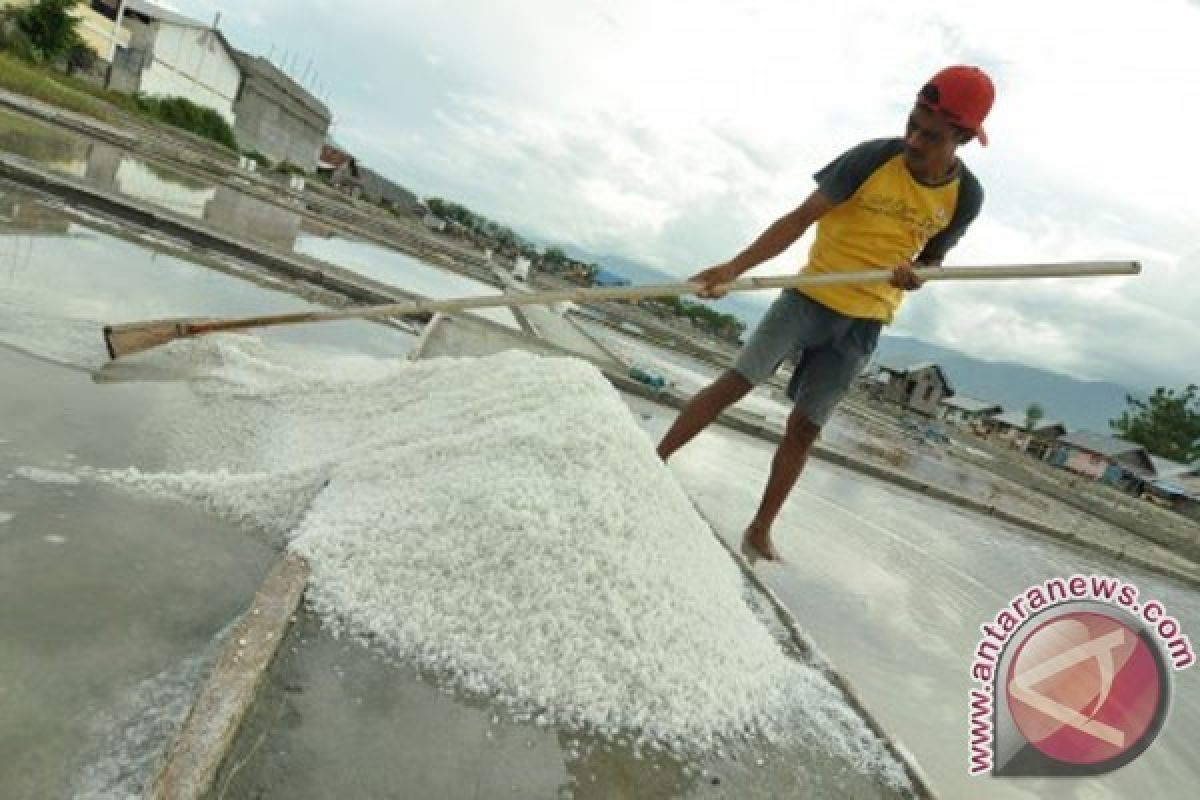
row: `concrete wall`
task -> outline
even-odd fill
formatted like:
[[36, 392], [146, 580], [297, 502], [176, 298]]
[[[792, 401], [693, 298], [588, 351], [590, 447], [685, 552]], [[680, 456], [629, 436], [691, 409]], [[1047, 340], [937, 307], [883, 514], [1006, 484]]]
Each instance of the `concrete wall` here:
[[330, 123], [328, 112], [321, 110], [320, 104], [301, 87], [261, 59], [247, 59], [243, 54], [244, 80], [235, 105], [237, 120], [234, 131], [242, 150], [256, 150], [275, 162], [288, 161], [311, 173], [315, 172], [318, 160]]
[[157, 22], [147, 27], [155, 29], [151, 54], [141, 73], [137, 89], [149, 95], [185, 97], [197, 105], [215, 110], [231, 124], [235, 124], [234, 102], [241, 80], [241, 72], [219, 37], [211, 30]]
[[309, 172], [314, 172], [328, 126], [327, 121], [323, 127], [306, 120], [285, 102], [282, 102], [259, 82], [247, 82], [237, 103], [237, 121], [235, 134], [241, 148], [245, 150], [256, 150], [276, 162], [287, 161]]

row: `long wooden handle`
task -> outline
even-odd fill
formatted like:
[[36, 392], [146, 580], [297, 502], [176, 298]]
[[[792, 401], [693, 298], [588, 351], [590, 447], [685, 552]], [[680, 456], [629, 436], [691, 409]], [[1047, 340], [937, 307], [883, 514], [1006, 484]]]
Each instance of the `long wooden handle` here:
[[[184, 335], [309, 322], [400, 316], [496, 307], [509, 307], [567, 302], [595, 302], [613, 300], [635, 300], [693, 294], [703, 286], [695, 281], [655, 285], [583, 288], [418, 301], [326, 311], [302, 312], [274, 315], [181, 323], [179, 333]], [[1097, 262], [968, 267], [926, 267], [913, 270], [922, 280], [979, 280], [1069, 277], [1139, 274], [1141, 267], [1137, 261]], [[876, 269], [867, 271], [758, 277], [737, 280], [723, 287], [733, 292], [813, 286], [880, 283], [890, 281], [892, 273], [890, 269]]]

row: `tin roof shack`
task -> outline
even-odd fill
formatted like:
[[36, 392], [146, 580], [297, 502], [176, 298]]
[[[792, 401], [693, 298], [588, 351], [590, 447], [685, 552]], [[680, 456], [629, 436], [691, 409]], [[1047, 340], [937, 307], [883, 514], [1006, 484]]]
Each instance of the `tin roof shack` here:
[[969, 425], [981, 421], [987, 417], [1002, 413], [1003, 409], [999, 404], [962, 395], [953, 395], [942, 399], [940, 403], [942, 420], [957, 425]]
[[362, 188], [361, 171], [357, 161], [353, 155], [331, 144], [324, 143], [321, 148], [317, 168], [317, 172], [328, 180], [331, 185], [355, 196], [359, 194]]
[[984, 417], [980, 422], [987, 436], [1007, 442], [1014, 448], [1031, 454], [1039, 458], [1044, 458], [1053, 448], [1055, 441], [1067, 433], [1065, 426], [1058, 421], [1042, 419], [1029, 426], [1027, 414], [1017, 410]]
[[1155, 468], [1155, 475], [1153, 480], [1143, 482], [1140, 492], [1141, 497], [1200, 521], [1200, 461], [1193, 464], [1186, 464], [1151, 455], [1150, 458]]
[[243, 75], [234, 58], [234, 50], [220, 31], [203, 23], [141, 0], [126, 0], [121, 26], [129, 31], [128, 45], [116, 47], [108, 80], [108, 88], [118, 91], [165, 97], [183, 97], [195, 104], [216, 111], [233, 127], [236, 123], [234, 104]]
[[1098, 480], [1103, 480], [1136, 492], [1138, 488], [1137, 483], [1152, 480], [1155, 475], [1155, 467], [1152, 458], [1143, 446], [1118, 438], [1086, 431], [1077, 431], [1057, 437], [1056, 447], [1051, 454], [1050, 461], [1056, 465]]
[[903, 369], [881, 365], [877, 370], [878, 382], [881, 386], [880, 395], [883, 399], [899, 405], [928, 417], [938, 416], [939, 405], [944, 398], [955, 395], [945, 373], [938, 365], [931, 362], [926, 362], [912, 365]]
[[309, 173], [315, 173], [332, 117], [328, 107], [267, 59], [234, 49], [233, 56], [243, 76], [234, 105], [236, 116], [235, 135], [242, 149], [257, 151], [277, 163], [290, 163]]

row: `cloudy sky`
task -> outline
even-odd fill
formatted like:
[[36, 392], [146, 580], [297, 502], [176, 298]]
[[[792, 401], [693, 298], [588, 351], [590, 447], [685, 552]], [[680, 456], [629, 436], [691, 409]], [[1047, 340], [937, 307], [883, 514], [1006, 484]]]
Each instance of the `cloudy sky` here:
[[[817, 4], [774, 0], [562, 0], [486, 0], [447, 2], [432, 0], [173, 0], [172, 7], [206, 21], [221, 11], [221, 27], [237, 46], [271, 56], [328, 98], [336, 117], [333, 135], [370, 165], [424, 195], [442, 195], [544, 240], [573, 242], [595, 254], [618, 254], [683, 277], [731, 256], [812, 190], [811, 172], [862, 139], [899, 134], [916, 90], [935, 70], [949, 63], [978, 63], [995, 78], [999, 98], [988, 125], [992, 146], [969, 145], [962, 154], [988, 192], [983, 213], [947, 265], [1137, 258], [1145, 267], [1142, 277], [997, 284], [933, 285], [910, 297], [893, 329], [979, 356], [1023, 363], [1137, 388], [1200, 382], [1200, 202], [1200, 163], [1194, 155], [1200, 119], [1200, 0], [1004, 2], [853, 0]], [[807, 239], [754, 275], [795, 271], [807, 251]]]

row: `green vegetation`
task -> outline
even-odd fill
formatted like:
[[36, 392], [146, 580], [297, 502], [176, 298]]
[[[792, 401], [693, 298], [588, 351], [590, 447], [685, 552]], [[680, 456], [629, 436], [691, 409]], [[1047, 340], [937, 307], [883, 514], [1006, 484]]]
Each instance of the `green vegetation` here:
[[248, 151], [243, 151], [242, 154], [243, 155], [256, 163], [260, 169], [271, 169], [272, 163], [268, 157], [256, 150], [250, 150]]
[[1040, 404], [1034, 402], [1029, 405], [1025, 412], [1025, 430], [1032, 432], [1035, 426], [1045, 418], [1045, 412]]
[[274, 171], [281, 174], [288, 175], [297, 175], [306, 176], [307, 174], [303, 168], [285, 159], [274, 166]]
[[427, 207], [438, 217], [460, 224], [468, 231], [490, 242], [500, 251], [523, 255], [532, 259], [538, 257], [537, 249], [509, 228], [484, 217], [459, 204], [447, 201], [438, 197], [430, 197], [425, 202]]
[[116, 119], [112, 106], [116, 106], [128, 111], [136, 111], [137, 107], [133, 97], [113, 91], [102, 89], [84, 81], [63, 74], [48, 68], [36, 66], [9, 53], [0, 52], [0, 87], [69, 110], [88, 115], [110, 123]]
[[183, 97], [159, 97], [136, 95], [135, 100], [139, 109], [149, 116], [172, 125], [192, 132], [216, 142], [236, 151], [237, 147], [232, 129], [226, 120], [214, 110], [200, 106]]
[[1200, 458], [1200, 389], [1194, 384], [1190, 384], [1180, 391], [1159, 386], [1145, 402], [1126, 395], [1127, 408], [1118, 419], [1109, 421], [1112, 428], [1122, 438], [1141, 444], [1152, 454], [1179, 462], [1190, 464]]
[[668, 308], [674, 314], [691, 320], [700, 328], [715, 335], [730, 339], [739, 339], [745, 330], [745, 324], [735, 316], [716, 311], [708, 305], [676, 297], [668, 297], [652, 301]]
[[118, 121], [112, 105], [127, 112], [138, 113], [193, 132], [236, 150], [236, 144], [232, 130], [226, 121], [214, 111], [200, 107], [183, 98], [160, 98], [128, 95], [98, 87], [91, 83], [70, 76], [62, 71], [77, 68], [90, 69], [97, 55], [84, 44], [77, 31], [79, 20], [67, 12], [76, 4], [71, 0], [40, 0], [25, 8], [5, 8], [0, 15], [0, 87], [73, 111], [108, 122]]
[[78, 32], [79, 20], [68, 12], [76, 5], [76, 0], [40, 0], [24, 8], [6, 7], [0, 15], [0, 45], [28, 61], [35, 63], [48, 63], [70, 61], [81, 61], [95, 55], [84, 43]]

